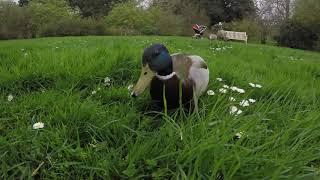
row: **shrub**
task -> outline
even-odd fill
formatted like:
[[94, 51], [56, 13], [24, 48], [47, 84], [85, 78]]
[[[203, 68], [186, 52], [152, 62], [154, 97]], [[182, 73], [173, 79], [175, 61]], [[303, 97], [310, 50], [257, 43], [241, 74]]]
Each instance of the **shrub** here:
[[226, 30], [245, 32], [246, 32], [248, 36], [248, 40], [252, 42], [252, 41], [256, 42], [261, 40], [261, 36], [263, 32], [261, 27], [256, 20], [252, 19], [244, 19], [240, 21], [236, 21], [224, 24], [223, 28]]
[[48, 24], [44, 27], [40, 33], [41, 36], [74, 36], [93, 35], [102, 35], [106, 34], [105, 27], [105, 25], [101, 22], [97, 20], [90, 19], [70, 18], [64, 18], [66, 19], [62, 19], [57, 22], [53, 22]]
[[30, 14], [30, 12], [25, 8], [21, 8], [19, 7], [15, 4], [11, 2], [0, 2], [0, 39], [4, 39], [25, 38], [30, 38], [35, 36], [36, 32], [36, 28], [31, 21]]
[[118, 34], [132, 35], [137, 34], [154, 34], [156, 30], [154, 26], [156, 19], [152, 18], [155, 17], [149, 11], [145, 10], [140, 7], [138, 7], [136, 3], [132, 2], [127, 2], [129, 3], [122, 3], [117, 5], [113, 7], [109, 14], [106, 18], [106, 23], [107, 21], [108, 28], [113, 29], [114, 32], [118, 32]]
[[281, 26], [280, 30], [280, 34], [277, 40], [279, 45], [288, 47], [293, 48], [295, 48], [307, 50], [314, 50], [316, 49], [318, 37], [316, 33], [314, 32], [309, 28], [295, 21], [288, 21]]

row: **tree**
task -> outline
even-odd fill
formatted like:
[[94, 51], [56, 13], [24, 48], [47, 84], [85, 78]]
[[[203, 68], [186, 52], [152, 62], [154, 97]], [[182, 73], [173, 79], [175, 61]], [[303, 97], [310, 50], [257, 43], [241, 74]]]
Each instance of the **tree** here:
[[28, 5], [31, 0], [19, 0], [18, 4], [19, 2], [19, 6], [22, 6], [20, 7]]
[[29, 11], [25, 8], [22, 8], [18, 6], [14, 3], [9, 1], [0, 2], [0, 39], [4, 39], [23, 38], [30, 38], [34, 36], [36, 32], [35, 28], [32, 24], [30, 15]]
[[[169, 34], [169, 32], [173, 32], [175, 28], [176, 32], [172, 34], [189, 35], [193, 33], [191, 26], [191, 24], [199, 23], [200, 24], [208, 25], [210, 22], [209, 18], [206, 14], [205, 9], [201, 8], [199, 3], [196, 3], [192, 0], [154, 0], [150, 7], [158, 8], [160, 14], [158, 18], [159, 20], [156, 25], [159, 25], [159, 30], [165, 34]], [[170, 28], [170, 30], [165, 30], [164, 26], [165, 27]], [[170, 23], [171, 27], [167, 27]]]
[[139, 33], [148, 34], [154, 34], [155, 30], [156, 19], [153, 15], [153, 13], [149, 10], [145, 10], [140, 7], [138, 7], [137, 3], [131, 2], [127, 2], [129, 3], [122, 3], [118, 4], [111, 10], [109, 14], [106, 18], [107, 23], [109, 28], [114, 28], [122, 34], [141, 34]]
[[73, 15], [73, 12], [71, 8], [70, 8], [65, 0], [34, 0], [32, 1], [31, 1], [28, 8], [31, 12], [33, 24], [37, 26], [37, 28], [41, 31], [46, 25], [50, 23], [55, 22], [61, 19], [70, 17], [70, 19]]
[[[215, 24], [219, 22], [230, 22], [236, 20], [241, 20], [246, 17], [250, 17], [255, 16], [256, 12], [256, 10], [255, 5], [253, 0], [200, 0], [200, 5], [200, 7], [205, 9], [210, 19], [211, 25]], [[192, 0], [195, 2], [199, 1], [199, 0]]]
[[315, 33], [320, 34], [320, 18], [319, 14], [320, 10], [320, 1], [318, 0], [297, 0], [295, 6], [294, 14], [293, 19], [296, 21], [313, 30]]
[[292, 14], [294, 0], [255, 0], [257, 1], [258, 11], [258, 15], [264, 20], [272, 21], [276, 23], [277, 24], [281, 24], [289, 19]]
[[278, 39], [278, 44], [284, 46], [301, 49], [310, 50], [315, 50], [318, 38], [317, 34], [311, 29], [300, 23], [293, 20], [289, 20], [289, 21], [283, 24], [280, 29], [280, 35]]
[[125, 2], [128, 0], [68, 0], [69, 3], [71, 7], [75, 8], [79, 8], [81, 12], [82, 17], [93, 17], [98, 18], [107, 15], [110, 10], [111, 10], [112, 6], [118, 3]]

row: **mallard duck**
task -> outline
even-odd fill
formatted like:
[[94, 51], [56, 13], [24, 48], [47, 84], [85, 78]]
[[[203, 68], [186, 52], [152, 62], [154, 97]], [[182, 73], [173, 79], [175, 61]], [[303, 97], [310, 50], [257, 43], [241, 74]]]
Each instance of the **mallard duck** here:
[[163, 94], [165, 97], [168, 109], [170, 109], [179, 107], [180, 103], [179, 92], [181, 88], [182, 91], [181, 101], [183, 105], [188, 104], [193, 100], [195, 108], [197, 108], [198, 98], [206, 91], [209, 80], [209, 70], [207, 64], [200, 56], [194, 55], [189, 55], [178, 53], [170, 55], [168, 50], [163, 44], [154, 44], [144, 50], [142, 58], [142, 67], [140, 77], [131, 94], [134, 98], [143, 93], [146, 88], [150, 86], [150, 93], [152, 100], [162, 106], [164, 102]]

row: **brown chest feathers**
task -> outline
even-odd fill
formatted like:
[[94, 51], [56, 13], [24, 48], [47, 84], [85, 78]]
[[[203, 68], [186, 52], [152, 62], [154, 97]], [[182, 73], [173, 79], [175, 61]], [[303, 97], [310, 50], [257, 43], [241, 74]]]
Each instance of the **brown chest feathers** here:
[[[152, 100], [156, 102], [159, 106], [163, 107], [163, 102], [164, 104], [163, 98], [163, 94], [164, 96], [163, 90], [165, 90], [165, 96], [167, 104], [168, 109], [171, 109], [178, 108], [180, 104], [179, 99], [179, 91], [180, 81], [176, 74], [173, 77], [167, 80], [161, 80], [156, 77], [152, 80], [150, 89], [150, 93]], [[194, 84], [191, 80], [187, 81], [185, 80], [182, 84], [181, 88], [182, 92], [182, 96], [181, 100], [183, 105], [189, 104], [193, 97], [193, 88]]]

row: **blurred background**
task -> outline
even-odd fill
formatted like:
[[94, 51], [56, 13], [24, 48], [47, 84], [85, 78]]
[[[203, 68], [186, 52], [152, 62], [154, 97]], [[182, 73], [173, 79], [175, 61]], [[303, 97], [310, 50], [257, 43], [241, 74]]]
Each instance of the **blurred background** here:
[[207, 36], [214, 31], [215, 25], [222, 21], [223, 30], [240, 31], [247, 32], [249, 38], [249, 42], [284, 46], [294, 48], [319, 51], [320, 47], [319, 39], [320, 35], [320, 0], [0, 0], [0, 39], [5, 40], [10, 39], [61, 36], [111, 35], [154, 35], [193, 36], [192, 24], [201, 24], [207, 26]]

